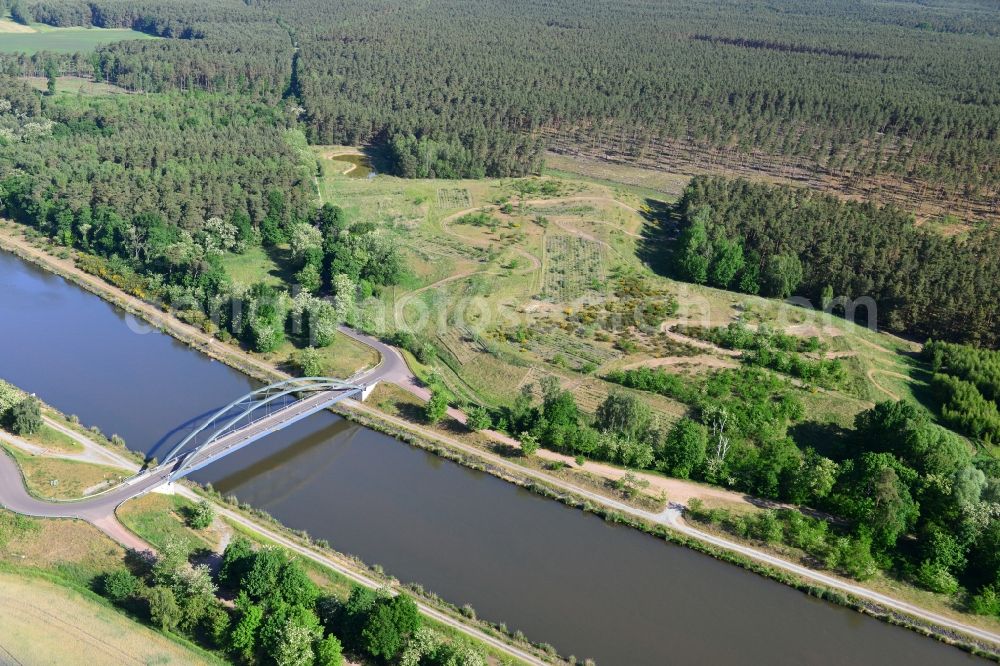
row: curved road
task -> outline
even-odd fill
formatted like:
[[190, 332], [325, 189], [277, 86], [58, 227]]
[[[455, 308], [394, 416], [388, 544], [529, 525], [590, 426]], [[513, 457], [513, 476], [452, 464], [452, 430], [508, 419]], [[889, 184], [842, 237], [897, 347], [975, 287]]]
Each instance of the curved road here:
[[9, 455], [0, 455], [0, 504], [14, 512], [37, 517], [52, 518], [71, 518], [84, 520], [92, 524], [116, 541], [127, 547], [140, 551], [151, 550], [150, 546], [119, 523], [115, 514], [116, 508], [125, 501], [149, 491], [165, 482], [170, 473], [170, 469], [162, 469], [158, 472], [139, 477], [123, 486], [119, 486], [104, 493], [79, 501], [56, 502], [41, 500], [31, 496], [26, 490], [19, 467]]

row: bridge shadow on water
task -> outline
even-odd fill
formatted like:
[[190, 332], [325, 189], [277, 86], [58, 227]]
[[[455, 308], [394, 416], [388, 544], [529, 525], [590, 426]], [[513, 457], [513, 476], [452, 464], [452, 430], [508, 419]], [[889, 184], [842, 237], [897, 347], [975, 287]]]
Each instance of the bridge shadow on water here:
[[165, 454], [170, 451], [172, 447], [179, 443], [189, 434], [224, 406], [225, 405], [219, 405], [178, 425], [163, 435], [146, 454], [148, 459], [154, 457], [159, 458], [161, 454]]
[[[215, 416], [227, 405], [218, 405], [179, 424], [164, 434], [146, 453], [147, 460], [154, 458], [160, 459], [169, 452], [185, 438], [214, 417], [217, 422], [221, 424], [226, 417], [232, 418], [243, 410], [238, 406], [234, 406], [227, 412], [219, 416]], [[204, 433], [204, 437], [197, 438], [188, 444], [184, 450], [188, 450], [198, 445], [199, 441], [212, 434], [212, 428], [208, 428]], [[241, 427], [254, 419], [238, 422], [237, 427]], [[280, 408], [285, 402], [276, 405], [272, 404], [272, 408]], [[252, 418], [256, 410], [249, 413]]]
[[[220, 460], [196, 475], [195, 480], [204, 482], [210, 480], [216, 490], [224, 494], [232, 493], [242, 488], [253, 487], [252, 503], [263, 508], [270, 507], [285, 500], [297, 491], [310, 485], [326, 473], [327, 469], [349, 450], [358, 435], [364, 432], [364, 428], [339, 417], [336, 421], [303, 434], [293, 429], [284, 436], [279, 433], [269, 436], [274, 439], [269, 446], [265, 440], [247, 450], [241, 458]], [[278, 469], [283, 472], [279, 475], [271, 474]], [[330, 446], [335, 440], [337, 446]]]

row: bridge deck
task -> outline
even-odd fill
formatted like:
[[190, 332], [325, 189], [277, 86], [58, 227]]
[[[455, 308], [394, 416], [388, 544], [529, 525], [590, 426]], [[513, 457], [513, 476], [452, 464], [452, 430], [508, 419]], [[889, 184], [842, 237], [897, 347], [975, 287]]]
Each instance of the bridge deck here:
[[332, 390], [318, 393], [295, 403], [279, 411], [255, 421], [239, 429], [220, 437], [207, 446], [187, 454], [182, 454], [173, 461], [165, 461], [164, 466], [169, 465], [171, 480], [198, 470], [215, 461], [248, 445], [257, 440], [331, 406], [352, 394], [352, 391]]

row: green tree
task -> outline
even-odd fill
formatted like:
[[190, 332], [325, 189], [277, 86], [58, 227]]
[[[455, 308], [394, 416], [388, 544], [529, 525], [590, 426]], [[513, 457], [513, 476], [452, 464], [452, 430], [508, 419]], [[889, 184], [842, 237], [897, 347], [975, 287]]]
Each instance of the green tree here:
[[124, 568], [120, 568], [108, 573], [104, 578], [103, 583], [103, 592], [106, 597], [113, 602], [119, 604], [133, 597], [140, 588], [140, 580], [128, 570]]
[[533, 456], [537, 451], [539, 447], [539, 442], [536, 436], [528, 432], [525, 432], [520, 434], [520, 447], [522, 454], [527, 457]]
[[595, 415], [595, 427], [604, 432], [614, 432], [628, 438], [637, 439], [645, 437], [649, 431], [652, 420], [652, 412], [647, 404], [634, 395], [620, 390], [611, 392], [605, 400], [599, 405]]
[[781, 298], [787, 298], [793, 294], [803, 279], [803, 265], [797, 256], [790, 254], [778, 254], [770, 257], [766, 264], [762, 277], [762, 285], [765, 295]]
[[668, 433], [661, 448], [658, 452], [659, 466], [666, 473], [681, 478], [689, 478], [692, 472], [699, 468], [705, 461], [708, 442], [708, 431], [705, 426], [688, 418], [681, 418], [673, 426]]
[[316, 666], [341, 666], [343, 662], [342, 647], [341, 643], [337, 637], [331, 634], [317, 641], [313, 647], [315, 654], [315, 660]]
[[448, 400], [447, 395], [444, 390], [437, 386], [432, 388], [430, 398], [425, 407], [425, 418], [430, 424], [435, 424], [441, 421], [447, 413], [448, 405]]
[[681, 275], [685, 280], [699, 284], [705, 284], [708, 279], [708, 273], [711, 260], [711, 245], [708, 238], [707, 224], [711, 216], [711, 210], [706, 208], [698, 211], [688, 227], [681, 233], [678, 243], [678, 264]]
[[728, 287], [742, 270], [745, 264], [743, 248], [738, 241], [721, 238], [714, 243], [711, 266], [708, 275], [708, 280], [712, 285], [723, 289]]
[[246, 595], [242, 595], [237, 601], [237, 608], [240, 613], [239, 619], [230, 636], [229, 645], [231, 650], [241, 655], [244, 660], [250, 661], [256, 649], [258, 641], [258, 632], [264, 617], [264, 607], [252, 603]]
[[316, 294], [321, 290], [323, 283], [321, 271], [314, 263], [306, 263], [295, 275], [295, 279], [299, 286], [305, 291], [312, 294]]
[[219, 580], [222, 585], [231, 589], [239, 589], [242, 585], [242, 581], [253, 565], [254, 559], [254, 551], [251, 542], [243, 536], [236, 536], [225, 548], [219, 571]]
[[915, 472], [899, 463], [891, 454], [867, 452], [847, 464], [835, 503], [843, 515], [856, 521], [861, 526], [870, 531], [876, 547], [883, 550], [893, 547], [899, 537], [912, 527], [919, 513], [918, 507], [909, 490], [907, 481], [915, 480]]
[[471, 430], [476, 431], [490, 429], [492, 426], [492, 420], [488, 409], [482, 406], [478, 405], [468, 411], [466, 424]]
[[148, 591], [147, 596], [151, 621], [165, 631], [175, 631], [183, 618], [183, 614], [173, 591], [166, 586], [158, 585]]
[[825, 312], [829, 311], [832, 305], [834, 298], [834, 294], [833, 287], [828, 284], [823, 287], [820, 299], [820, 309]]
[[33, 396], [27, 396], [15, 405], [11, 410], [8, 418], [12, 432], [18, 435], [31, 435], [36, 433], [41, 429], [44, 424], [41, 413], [40, 405], [40, 401]]
[[276, 547], [266, 547], [254, 552], [252, 564], [242, 582], [242, 588], [252, 600], [259, 601], [269, 599], [276, 593], [279, 577], [287, 562], [287, 556], [284, 551]]
[[354, 320], [356, 309], [356, 297], [358, 288], [354, 281], [347, 274], [339, 273], [333, 277], [334, 303], [334, 310], [338, 321], [343, 322], [349, 322]]
[[215, 647], [222, 648], [226, 646], [232, 619], [226, 608], [216, 602], [211, 604], [207, 609], [202, 619], [202, 628], [205, 634], [212, 642]]
[[295, 261], [304, 262], [316, 251], [321, 251], [323, 243], [323, 236], [320, 229], [308, 223], [302, 222], [293, 226], [289, 236], [289, 246], [292, 257]]
[[788, 494], [790, 500], [801, 504], [823, 500], [830, 494], [837, 480], [840, 468], [836, 462], [819, 454], [813, 448], [807, 448], [803, 455], [798, 469], [795, 473]]
[[420, 627], [421, 619], [417, 606], [408, 596], [401, 594], [395, 597], [377, 601], [368, 618], [361, 635], [365, 650], [371, 655], [388, 660], [394, 659], [404, 646], [407, 638]]
[[45, 68], [45, 75], [47, 79], [47, 87], [46, 94], [50, 96], [54, 95], [56, 92], [56, 82], [58, 75], [58, 67], [54, 60], [50, 60], [46, 61]]
[[171, 535], [160, 549], [152, 569], [152, 577], [157, 585], [173, 585], [179, 571], [186, 568], [188, 562], [189, 546], [187, 540]]
[[293, 560], [287, 560], [284, 565], [278, 578], [276, 592], [277, 596], [290, 605], [306, 608], [313, 608], [318, 597], [320, 590], [297, 561]]
[[293, 364], [301, 377], [323, 377], [326, 371], [326, 364], [320, 352], [316, 349], [312, 347], [307, 347], [293, 353]]
[[315, 633], [308, 628], [297, 623], [290, 619], [285, 622], [280, 640], [273, 656], [275, 663], [279, 666], [311, 666], [314, 662], [313, 644], [316, 639]]

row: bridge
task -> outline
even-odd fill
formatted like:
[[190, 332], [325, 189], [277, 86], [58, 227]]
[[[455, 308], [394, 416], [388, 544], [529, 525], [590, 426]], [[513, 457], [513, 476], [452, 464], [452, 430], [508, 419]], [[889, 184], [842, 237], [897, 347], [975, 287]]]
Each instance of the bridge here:
[[285, 380], [254, 390], [223, 407], [210, 416], [197, 428], [174, 446], [156, 469], [146, 473], [153, 473], [157, 470], [169, 470], [168, 483], [200, 469], [268, 435], [329, 407], [344, 399], [363, 394], [365, 386], [325, 377], [304, 377]]
[[19, 469], [12, 459], [0, 453], [0, 504], [15, 512], [42, 517], [79, 518], [90, 522], [120, 541], [125, 530], [116, 524], [114, 511], [121, 503], [179, 479], [294, 423], [352, 396], [363, 395], [366, 385], [323, 377], [309, 377], [285, 380], [255, 390], [239, 398], [212, 414], [170, 450], [162, 463], [137, 474], [117, 486], [76, 501], [46, 501], [31, 496], [24, 487]]

